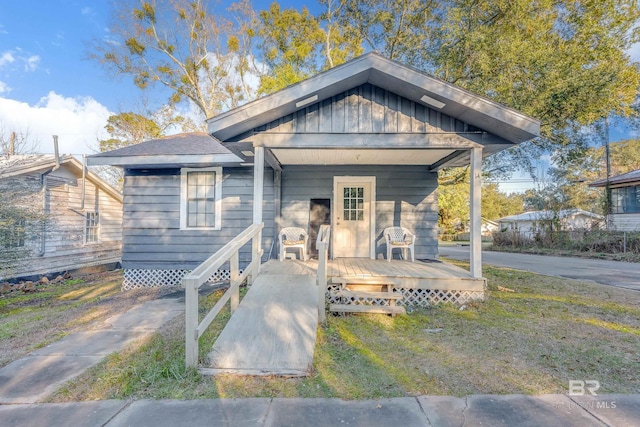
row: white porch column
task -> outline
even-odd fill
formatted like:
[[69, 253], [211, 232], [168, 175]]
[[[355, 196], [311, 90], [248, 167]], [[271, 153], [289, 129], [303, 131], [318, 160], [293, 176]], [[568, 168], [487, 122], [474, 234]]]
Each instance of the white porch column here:
[[477, 278], [482, 278], [482, 258], [481, 235], [481, 188], [482, 182], [481, 178], [482, 160], [482, 148], [479, 147], [470, 149], [471, 180], [470, 185], [470, 272], [472, 277]]
[[254, 148], [254, 180], [253, 203], [253, 223], [256, 224], [262, 223], [263, 219], [263, 197], [264, 187], [263, 183], [264, 177], [264, 147], [258, 146]]

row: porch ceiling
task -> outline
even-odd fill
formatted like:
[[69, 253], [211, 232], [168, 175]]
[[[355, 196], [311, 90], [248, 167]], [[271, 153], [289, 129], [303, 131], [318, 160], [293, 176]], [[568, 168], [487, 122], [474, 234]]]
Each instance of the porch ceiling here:
[[333, 149], [294, 149], [279, 148], [270, 150], [281, 165], [355, 165], [359, 164], [372, 165], [432, 165], [456, 152], [452, 149], [344, 149], [337, 150]]

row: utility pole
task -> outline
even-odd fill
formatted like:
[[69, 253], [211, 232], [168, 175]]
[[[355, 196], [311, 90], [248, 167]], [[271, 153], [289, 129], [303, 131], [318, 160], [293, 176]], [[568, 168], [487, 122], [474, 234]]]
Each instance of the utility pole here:
[[10, 139], [10, 141], [8, 153], [10, 155], [15, 155], [15, 150], [16, 134], [15, 132], [11, 132]]
[[612, 203], [610, 183], [611, 168], [610, 165], [610, 155], [609, 132], [608, 117], [605, 117], [604, 121], [605, 127], [605, 149], [606, 171], [606, 184], [605, 188], [606, 196], [606, 228], [608, 232], [610, 229], [610, 216], [612, 212]]

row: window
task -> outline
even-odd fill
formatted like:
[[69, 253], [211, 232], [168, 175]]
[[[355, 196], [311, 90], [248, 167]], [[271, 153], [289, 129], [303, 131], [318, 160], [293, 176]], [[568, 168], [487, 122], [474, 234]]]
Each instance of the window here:
[[343, 219], [349, 221], [364, 221], [364, 187], [344, 187], [343, 202]]
[[6, 249], [15, 248], [21, 248], [25, 246], [26, 227], [26, 223], [25, 219], [21, 218], [16, 220], [11, 223], [11, 221], [5, 221], [5, 224], [9, 223], [10, 225], [7, 227], [0, 227], [0, 240]]
[[221, 226], [221, 178], [222, 170], [219, 166], [214, 168], [185, 168], [181, 170], [181, 229], [211, 229], [218, 230]]
[[99, 212], [86, 212], [85, 217], [85, 243], [95, 243], [99, 241]]
[[628, 186], [630, 187], [611, 188], [612, 212], [617, 214], [624, 213], [640, 213], [640, 186]]

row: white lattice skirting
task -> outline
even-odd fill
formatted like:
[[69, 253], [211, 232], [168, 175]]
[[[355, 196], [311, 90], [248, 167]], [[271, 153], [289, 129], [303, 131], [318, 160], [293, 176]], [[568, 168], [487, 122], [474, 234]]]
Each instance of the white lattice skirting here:
[[[122, 286], [123, 290], [128, 290], [140, 288], [164, 286], [169, 286], [180, 285], [183, 277], [191, 271], [189, 270], [170, 270], [148, 269], [125, 269], [123, 275], [123, 282]], [[230, 271], [222, 268], [212, 275], [208, 281], [213, 283], [222, 281], [229, 280], [230, 276]]]
[[[484, 298], [484, 291], [454, 290], [443, 290], [400, 288], [394, 288], [393, 291], [403, 295], [403, 299], [397, 301], [398, 305], [408, 306], [427, 307], [442, 303], [452, 303], [460, 305], [475, 301], [482, 301]], [[327, 303], [332, 304], [348, 304], [359, 305], [363, 304], [380, 306], [389, 305], [389, 299], [377, 299], [350, 297], [348, 302], [344, 297], [336, 296], [340, 288], [339, 285], [329, 285], [327, 289], [326, 296]]]

